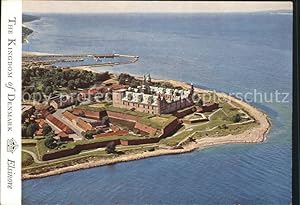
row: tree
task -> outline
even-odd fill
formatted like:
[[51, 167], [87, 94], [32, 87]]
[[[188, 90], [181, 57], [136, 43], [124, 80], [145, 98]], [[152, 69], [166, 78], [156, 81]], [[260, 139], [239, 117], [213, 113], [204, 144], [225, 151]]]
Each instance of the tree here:
[[52, 132], [50, 133], [47, 135], [46, 135], [44, 144], [45, 144], [46, 147], [50, 149], [53, 149], [58, 146], [57, 145], [55, 138], [54, 140], [54, 134]]
[[47, 86], [44, 91], [46, 95], [51, 95], [49, 94], [53, 93], [53, 90], [52, 86]]
[[108, 143], [105, 150], [108, 154], [113, 153], [115, 153], [116, 145], [117, 144], [113, 141], [109, 143]]
[[105, 72], [103, 73], [96, 73], [96, 81], [101, 81], [102, 82], [106, 80], [110, 79], [110, 77], [109, 72]]
[[101, 124], [104, 125], [109, 126], [109, 117], [108, 116], [104, 116], [101, 121]]
[[32, 99], [36, 101], [41, 102], [43, 98], [42, 94], [39, 92], [36, 92], [32, 93]]
[[49, 134], [52, 130], [51, 126], [50, 126], [47, 124], [43, 126], [43, 135], [45, 136]]
[[228, 126], [225, 124], [223, 124], [219, 126], [219, 128], [224, 129], [228, 129]]
[[76, 78], [74, 81], [75, 87], [78, 87], [76, 88], [81, 87], [82, 87], [81, 84], [81, 79], [80, 78]]
[[71, 91], [72, 90], [75, 88], [75, 84], [74, 80], [69, 80], [68, 83], [68, 87]]
[[23, 112], [21, 118], [21, 122], [24, 123], [26, 119], [27, 117], [28, 119], [28, 113], [27, 112]]
[[93, 139], [93, 133], [89, 132], [88, 130], [84, 135], [85, 138], [88, 139]]
[[240, 114], [235, 114], [237, 115], [233, 116], [233, 122], [236, 123], [240, 122], [241, 121], [241, 117]]
[[130, 87], [136, 87], [141, 85], [141, 82], [135, 79], [134, 80], [133, 78], [129, 84]]
[[27, 136], [27, 126], [23, 125], [22, 126], [22, 138], [26, 138]]
[[26, 133], [27, 137], [33, 137], [34, 134], [38, 128], [36, 123], [32, 123], [30, 124], [29, 124], [26, 130]]

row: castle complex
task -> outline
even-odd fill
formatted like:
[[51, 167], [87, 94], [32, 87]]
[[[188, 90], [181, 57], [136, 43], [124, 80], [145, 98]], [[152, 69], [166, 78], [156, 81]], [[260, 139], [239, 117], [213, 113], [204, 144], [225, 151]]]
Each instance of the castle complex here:
[[194, 91], [193, 85], [191, 85], [191, 89], [189, 90], [175, 89], [159, 87], [151, 86], [151, 78], [149, 74], [144, 77], [144, 84], [135, 88], [122, 89], [113, 91], [113, 106], [123, 108], [129, 109], [133, 109], [137, 111], [142, 112], [154, 114], [165, 114], [172, 113], [190, 106], [194, 105], [192, 98]]

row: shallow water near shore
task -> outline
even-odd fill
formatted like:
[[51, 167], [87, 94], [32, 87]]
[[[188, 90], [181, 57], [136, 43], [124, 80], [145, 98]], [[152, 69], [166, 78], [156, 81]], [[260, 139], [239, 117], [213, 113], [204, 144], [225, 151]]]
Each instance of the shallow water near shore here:
[[181, 80], [196, 85], [228, 93], [247, 92], [256, 89], [262, 92], [290, 92], [289, 103], [272, 103], [260, 102], [252, 104], [267, 113], [271, 120], [272, 127], [265, 142], [261, 144], [233, 145], [224, 145], [179, 155], [163, 156], [73, 172], [39, 179], [27, 180], [23, 182], [23, 204], [31, 205], [42, 204], [187, 204], [289, 204], [291, 200], [291, 123], [292, 113], [291, 109], [292, 73], [292, 16], [273, 13], [252, 13], [247, 14], [208, 14], [172, 15], [153, 14], [145, 15], [136, 14], [118, 15], [41, 15], [43, 19], [26, 24], [36, 32], [28, 38], [30, 43], [23, 45], [23, 50], [53, 53], [122, 53], [141, 56], [137, 63], [109, 68], [93, 68], [97, 71], [109, 70], [116, 73], [125, 72], [140, 75], [150, 72], [153, 78]]

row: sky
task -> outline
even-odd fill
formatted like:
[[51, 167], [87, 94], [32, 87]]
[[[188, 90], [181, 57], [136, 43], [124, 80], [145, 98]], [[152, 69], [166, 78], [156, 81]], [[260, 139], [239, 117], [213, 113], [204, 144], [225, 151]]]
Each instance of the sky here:
[[189, 1], [174, 1], [176, 2], [168, 1], [75, 1], [77, 0], [69, 1], [60, 1], [58, 0], [54, 1], [40, 0], [23, 0], [23, 12], [26, 13], [148, 13], [187, 13], [210, 12], [250, 12], [263, 11], [284, 10], [288, 10], [292, 11], [292, 2], [281, 2], [277, 1], [271, 2], [253, 2], [255, 1], [247, 2], [221, 2]]

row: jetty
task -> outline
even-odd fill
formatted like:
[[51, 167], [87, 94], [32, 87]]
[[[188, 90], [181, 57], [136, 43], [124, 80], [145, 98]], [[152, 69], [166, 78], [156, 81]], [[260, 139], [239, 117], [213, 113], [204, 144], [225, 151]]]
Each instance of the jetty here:
[[[112, 54], [53, 54], [27, 55], [23, 55], [23, 63], [33, 63], [33, 62], [37, 64], [52, 64], [68, 62], [81, 62], [80, 66], [89, 66], [87, 65], [94, 66], [112, 66], [126, 64], [131, 64], [137, 62], [140, 56], [123, 54], [114, 53]], [[116, 60], [106, 61], [106, 59], [113, 59], [117, 58], [122, 59], [123, 60]], [[90, 59], [94, 59], [95, 63], [91, 63]], [[129, 60], [124, 60], [124, 58], [126, 58]], [[88, 61], [85, 63], [83, 62]]]

